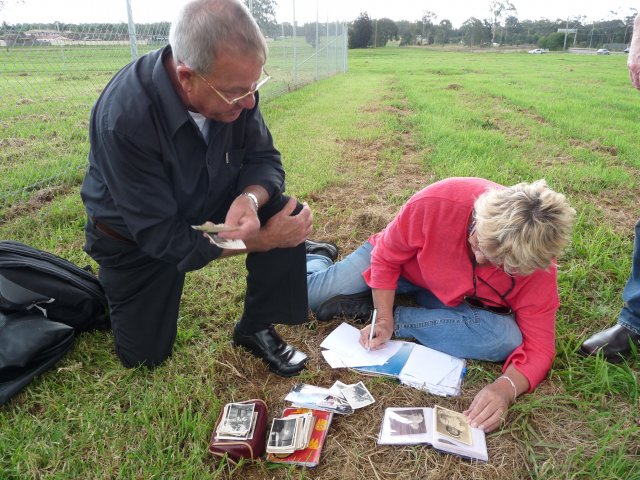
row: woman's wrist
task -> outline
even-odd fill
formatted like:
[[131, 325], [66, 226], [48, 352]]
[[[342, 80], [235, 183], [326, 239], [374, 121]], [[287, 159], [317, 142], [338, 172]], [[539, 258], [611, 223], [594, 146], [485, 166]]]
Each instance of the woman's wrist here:
[[511, 404], [516, 402], [518, 394], [518, 390], [515, 383], [508, 375], [502, 375], [496, 379], [494, 383], [498, 383], [501, 379], [503, 384], [508, 386], [507, 390], [508, 390], [510, 394], [509, 396]]

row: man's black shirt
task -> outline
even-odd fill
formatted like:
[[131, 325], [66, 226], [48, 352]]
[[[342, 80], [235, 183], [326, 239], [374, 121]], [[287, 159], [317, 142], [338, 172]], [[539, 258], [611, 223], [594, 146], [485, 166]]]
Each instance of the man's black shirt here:
[[244, 110], [236, 122], [226, 123], [210, 120], [208, 139], [204, 138], [174, 89], [163, 63], [163, 57], [171, 52], [168, 46], [144, 56], [120, 70], [105, 88], [91, 112], [89, 165], [81, 192], [88, 216], [105, 223], [114, 230], [135, 241], [140, 249], [147, 255], [176, 265], [179, 271], [185, 272], [199, 268], [218, 257], [221, 251], [189, 226], [207, 221], [222, 222], [233, 199], [249, 185], [261, 185], [272, 195], [284, 191], [284, 173], [279, 152], [274, 147], [272, 137], [260, 113], [258, 93], [253, 110]]

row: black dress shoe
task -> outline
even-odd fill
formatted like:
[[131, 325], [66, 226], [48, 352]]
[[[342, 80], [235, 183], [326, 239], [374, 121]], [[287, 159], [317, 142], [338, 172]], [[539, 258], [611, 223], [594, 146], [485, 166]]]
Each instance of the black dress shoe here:
[[371, 291], [366, 291], [360, 293], [349, 295], [338, 295], [327, 300], [316, 310], [315, 315], [318, 321], [326, 321], [339, 316], [349, 317], [358, 320], [368, 320], [373, 310], [373, 301]]
[[288, 344], [277, 334], [273, 326], [257, 332], [249, 334], [245, 334], [239, 333], [236, 325], [233, 335], [233, 345], [243, 347], [266, 363], [271, 371], [283, 377], [289, 377], [298, 374], [304, 367], [307, 360], [307, 355]]
[[338, 248], [335, 244], [328, 242], [318, 242], [311, 240], [305, 240], [305, 249], [307, 254], [316, 254], [325, 256], [329, 258], [334, 262], [336, 261], [339, 252]]
[[595, 334], [585, 341], [579, 349], [579, 353], [584, 356], [596, 355], [601, 350], [605, 359], [611, 362], [618, 362], [622, 360], [622, 356], [630, 353], [631, 349], [630, 344], [633, 343], [638, 347], [640, 339], [639, 335], [618, 324], [601, 332]]

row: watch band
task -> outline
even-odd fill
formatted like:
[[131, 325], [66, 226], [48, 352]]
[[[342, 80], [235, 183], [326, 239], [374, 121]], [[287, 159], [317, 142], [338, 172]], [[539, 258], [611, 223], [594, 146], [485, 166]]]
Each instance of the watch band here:
[[240, 194], [242, 195], [240, 196], [245, 196], [251, 199], [255, 206], [256, 210], [260, 209], [259, 208], [259, 204], [258, 199], [256, 195], [250, 192], [244, 192]]

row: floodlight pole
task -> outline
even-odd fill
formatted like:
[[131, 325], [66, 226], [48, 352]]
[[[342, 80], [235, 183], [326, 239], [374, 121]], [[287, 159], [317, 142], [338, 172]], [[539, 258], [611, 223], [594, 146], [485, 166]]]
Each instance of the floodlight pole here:
[[138, 57], [137, 45], [135, 24], [133, 20], [131, 5], [130, 0], [126, 0], [127, 7], [128, 23], [128, 28], [131, 56], [132, 60], [136, 60]]

